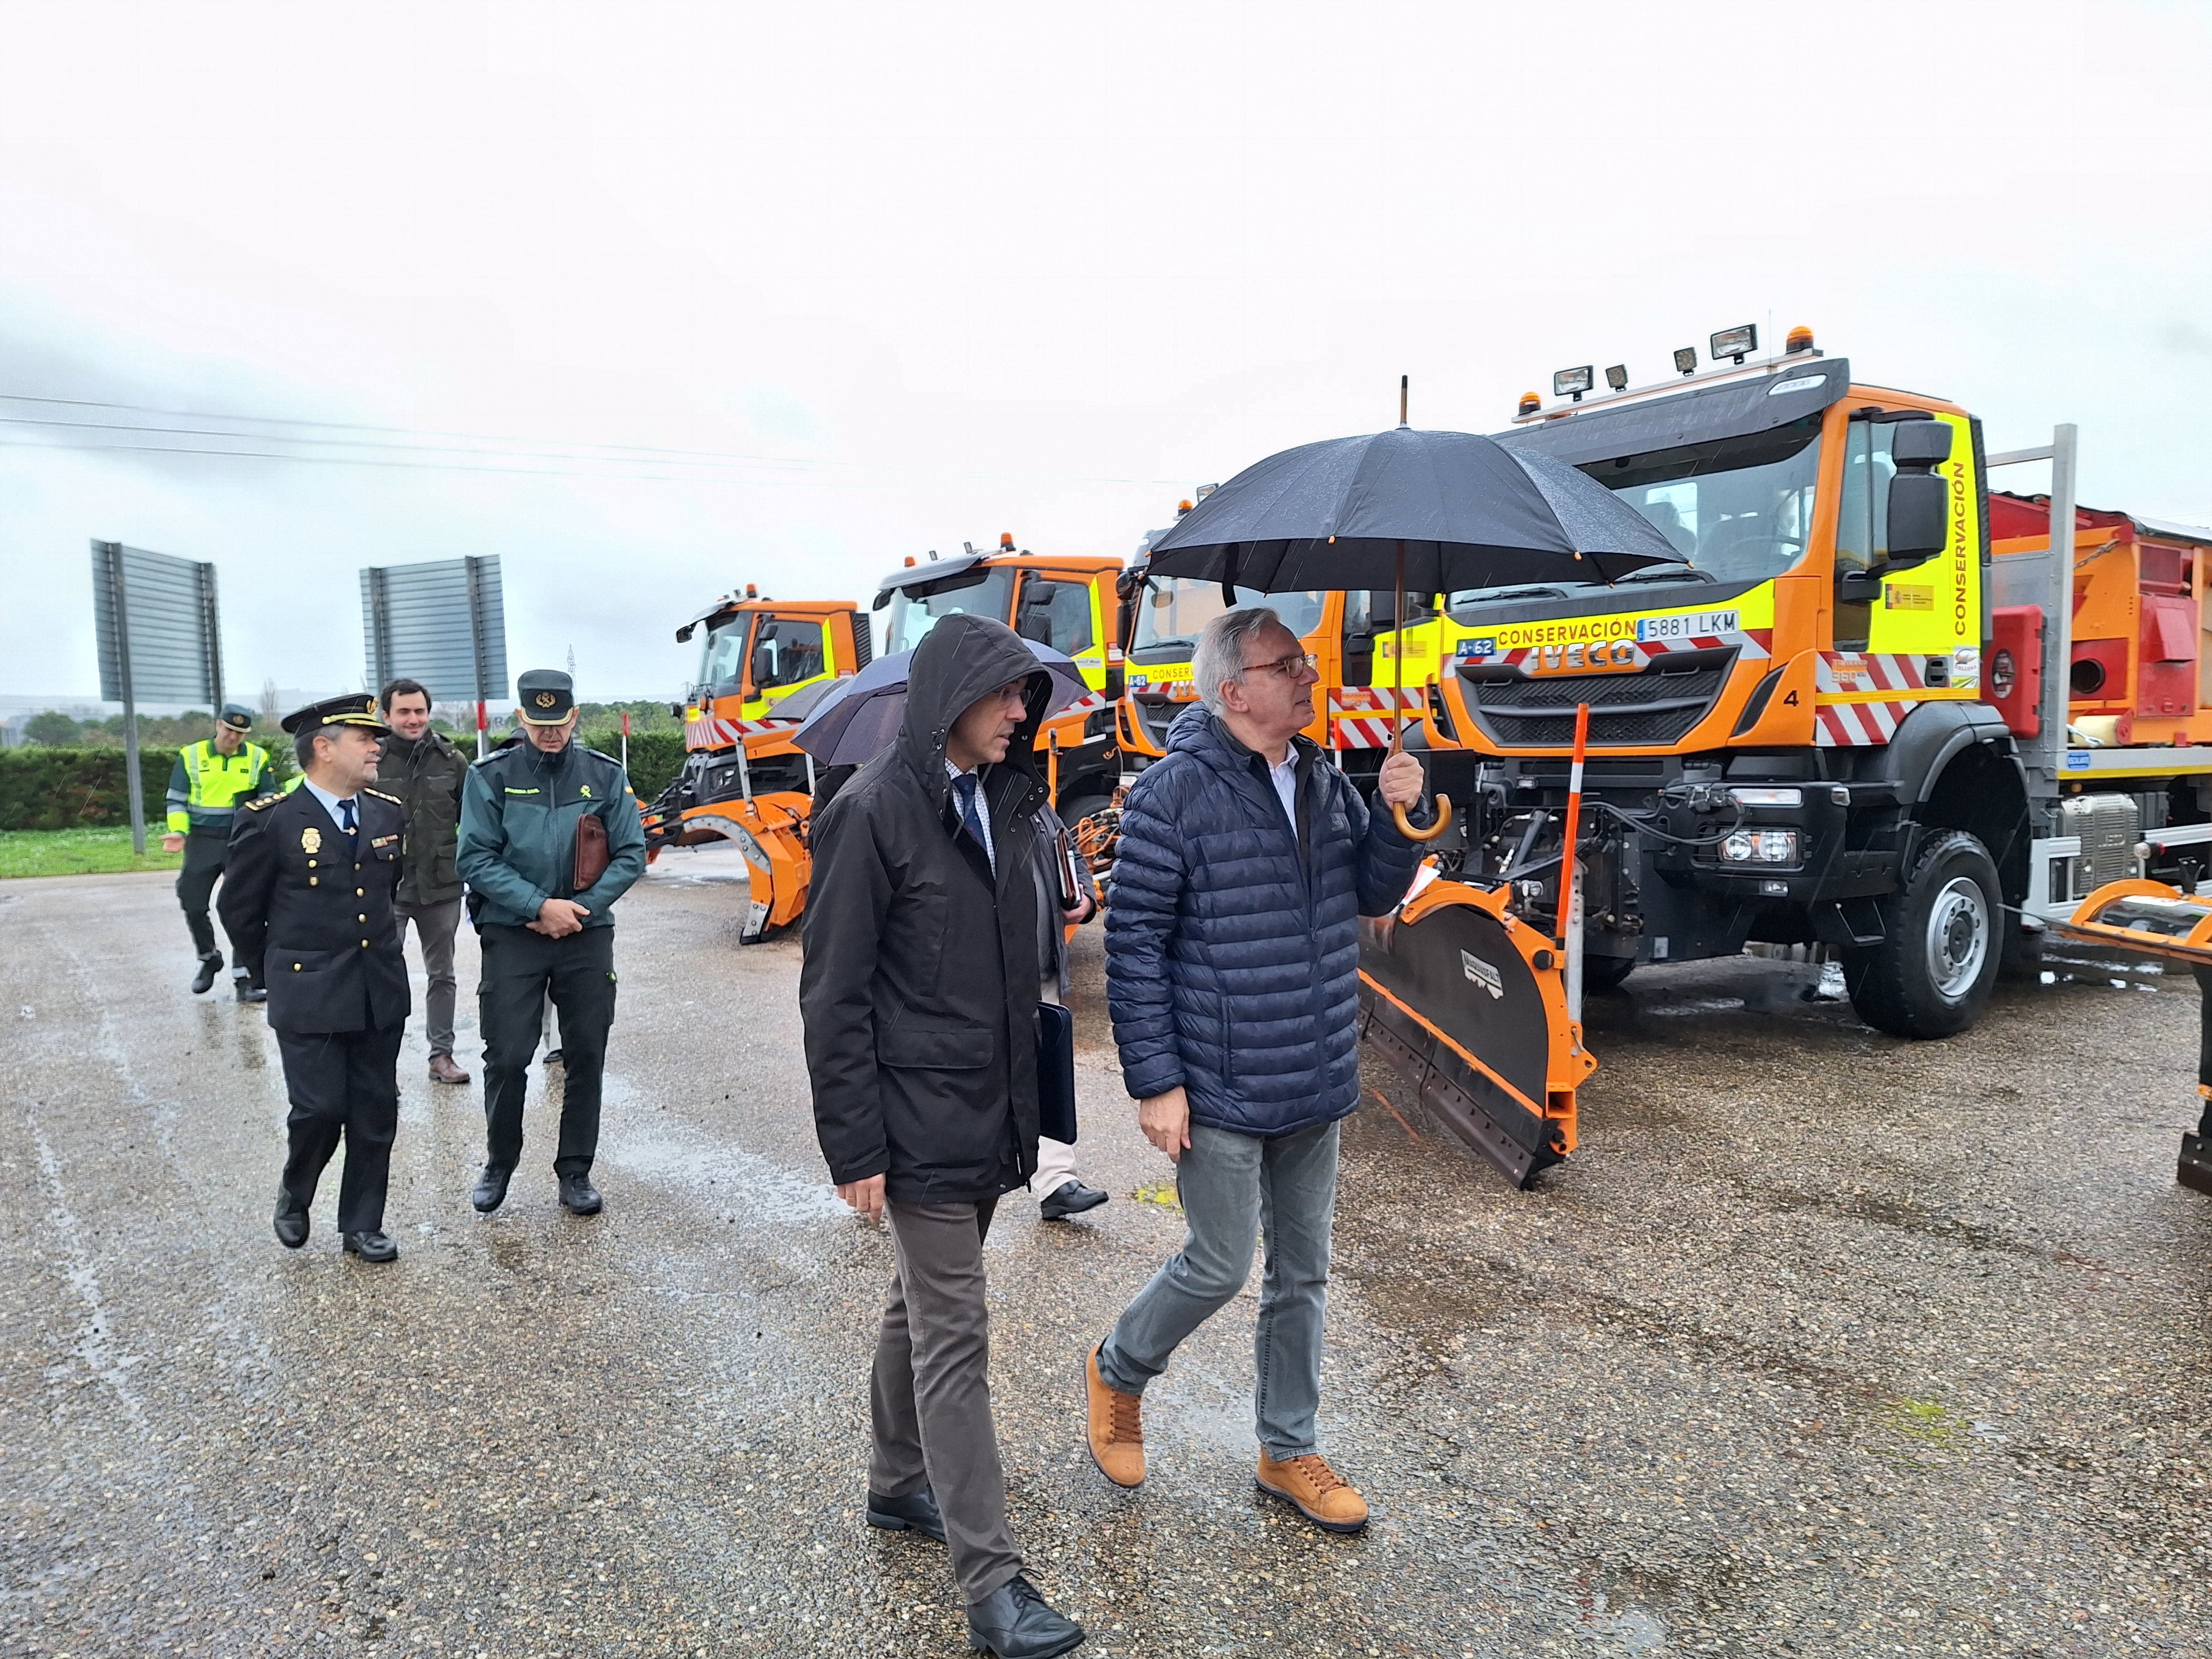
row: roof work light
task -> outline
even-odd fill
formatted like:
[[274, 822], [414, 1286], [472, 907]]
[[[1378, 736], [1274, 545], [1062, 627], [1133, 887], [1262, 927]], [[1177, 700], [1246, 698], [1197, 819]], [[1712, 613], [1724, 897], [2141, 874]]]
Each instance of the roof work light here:
[[1686, 376], [1694, 373], [1697, 363], [1697, 356], [1694, 348], [1681, 348], [1673, 351], [1673, 362], [1677, 371], [1681, 374]]
[[1748, 324], [1711, 334], [1709, 342], [1711, 357], [1716, 361], [1727, 356], [1740, 366], [1757, 348], [1758, 336], [1756, 325]]
[[1609, 366], [1605, 372], [1605, 379], [1609, 388], [1616, 392], [1625, 390], [1629, 383], [1629, 374], [1625, 365]]
[[1554, 396], [1571, 396], [1574, 401], [1579, 402], [1585, 392], [1592, 389], [1595, 383], [1593, 366], [1586, 365], [1556, 372], [1553, 378]]

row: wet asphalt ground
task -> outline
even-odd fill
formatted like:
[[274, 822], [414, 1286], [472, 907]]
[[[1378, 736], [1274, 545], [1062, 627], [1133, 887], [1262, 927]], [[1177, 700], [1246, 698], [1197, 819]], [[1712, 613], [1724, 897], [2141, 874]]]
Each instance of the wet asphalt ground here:
[[[2192, 1121], [2197, 994], [2106, 978], [2006, 988], [1973, 1033], [1927, 1046], [1875, 1035], [1840, 1002], [1802, 1000], [1810, 970], [1747, 960], [1643, 974], [1589, 1010], [1600, 1070], [1583, 1093], [1583, 1151], [1522, 1194], [1464, 1153], [1381, 1065], [1346, 1133], [1323, 1445], [1376, 1506], [1364, 1538], [1322, 1535], [1251, 1488], [1250, 1293], [1200, 1333], [1146, 1401], [1152, 1479], [1125, 1494], [1095, 1474], [1081, 1438], [1081, 1356], [1180, 1236], [1168, 1165], [1139, 1139], [1106, 1045], [1097, 928], [1079, 939], [1085, 1170], [1115, 1200], [1078, 1224], [1044, 1226], [1025, 1194], [1006, 1200], [990, 1240], [995, 1392], [1017, 1533], [1047, 1594], [1090, 1626], [1093, 1655], [2107, 1655], [2203, 1652], [2209, 1620], [2212, 1202], [2172, 1184], [2176, 1136]], [[403, 1259], [368, 1267], [337, 1251], [332, 1172], [304, 1251], [281, 1250], [269, 1231], [285, 1111], [276, 1048], [258, 1010], [185, 993], [191, 956], [164, 878], [87, 878], [0, 886], [0, 1652], [15, 1656], [960, 1654], [965, 1626], [939, 1547], [864, 1527], [865, 1367], [891, 1251], [836, 1205], [813, 1145], [795, 1010], [796, 944], [738, 948], [733, 857], [672, 854], [623, 903], [598, 1218], [572, 1219], [555, 1206], [550, 1115], [533, 1097], [526, 1165], [502, 1212], [480, 1220], [465, 1199], [482, 1149], [480, 1091], [430, 1085], [418, 1024], [410, 1029], [389, 1221]], [[473, 945], [464, 938], [460, 1059], [474, 1070]]]

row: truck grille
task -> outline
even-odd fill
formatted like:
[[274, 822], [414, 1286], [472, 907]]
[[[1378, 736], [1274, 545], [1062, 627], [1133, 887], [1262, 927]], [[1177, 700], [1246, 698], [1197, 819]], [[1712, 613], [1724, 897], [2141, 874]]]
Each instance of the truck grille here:
[[1140, 696], [1134, 700], [1144, 732], [1156, 746], [1165, 750], [1170, 726], [1188, 704], [1180, 702], [1150, 699]]
[[1670, 653], [1638, 672], [1520, 678], [1491, 670], [1462, 668], [1476, 716], [1491, 738], [1503, 747], [1562, 747], [1572, 743], [1576, 705], [1586, 702], [1590, 705], [1589, 743], [1601, 746], [1646, 746], [1674, 743], [1692, 730], [1715, 704], [1737, 653], [1728, 649]]

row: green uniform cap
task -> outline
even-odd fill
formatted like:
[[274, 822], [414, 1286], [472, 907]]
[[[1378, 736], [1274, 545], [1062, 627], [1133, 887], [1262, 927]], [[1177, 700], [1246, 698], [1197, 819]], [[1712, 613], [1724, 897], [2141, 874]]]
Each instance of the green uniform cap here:
[[567, 720], [574, 707], [572, 678], [562, 670], [535, 670], [524, 672], [516, 682], [518, 718], [526, 724], [537, 726], [558, 726]]

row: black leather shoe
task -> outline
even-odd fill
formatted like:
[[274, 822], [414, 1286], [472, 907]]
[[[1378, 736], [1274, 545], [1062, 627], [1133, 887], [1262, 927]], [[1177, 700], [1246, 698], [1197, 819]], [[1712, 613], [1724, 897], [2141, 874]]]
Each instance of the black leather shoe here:
[[297, 1249], [305, 1244], [311, 1232], [309, 1211], [288, 1192], [280, 1189], [276, 1202], [273, 1223], [275, 1234], [279, 1243], [288, 1249]]
[[927, 1485], [902, 1498], [885, 1498], [871, 1491], [867, 1498], [866, 1521], [871, 1527], [892, 1531], [914, 1530], [943, 1543], [947, 1541], [942, 1517], [932, 1488]]
[[1086, 1634], [1079, 1625], [1053, 1610], [1024, 1577], [1018, 1575], [988, 1597], [968, 1608], [969, 1641], [971, 1650], [991, 1653], [998, 1659], [1051, 1659], [1071, 1650], [1083, 1642]]
[[489, 1163], [483, 1168], [471, 1192], [471, 1201], [474, 1208], [481, 1213], [489, 1213], [498, 1209], [504, 1201], [513, 1171]]
[[542, 1066], [558, 1066], [563, 1064], [563, 1053], [561, 1048], [556, 1047], [545, 1051], [540, 1061]]
[[574, 1215], [586, 1216], [599, 1212], [602, 1206], [602, 1197], [584, 1174], [562, 1174], [559, 1178], [559, 1202]]
[[346, 1232], [342, 1237], [342, 1247], [344, 1251], [357, 1255], [366, 1262], [382, 1263], [396, 1260], [399, 1253], [396, 1243], [380, 1231]]
[[268, 993], [264, 986], [249, 980], [237, 981], [236, 994], [240, 1003], [251, 1004], [266, 1003]]
[[223, 957], [220, 952], [211, 952], [199, 958], [198, 968], [190, 987], [193, 994], [204, 994], [210, 989], [223, 965]]
[[1040, 1206], [1041, 1219], [1060, 1222], [1108, 1202], [1109, 1194], [1103, 1190], [1087, 1186], [1079, 1180], [1071, 1178], [1042, 1199]]

